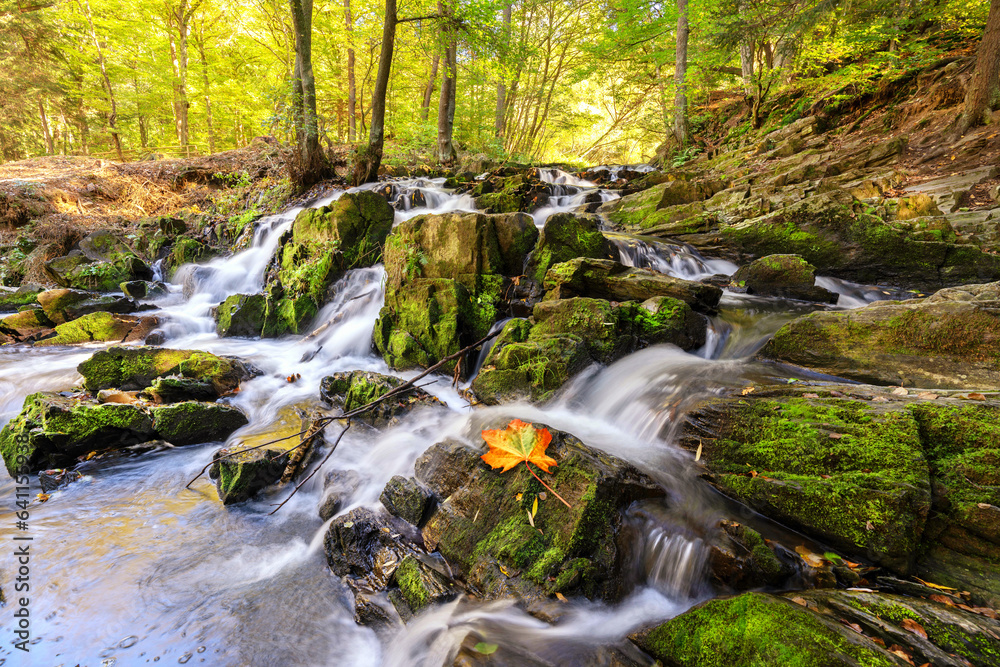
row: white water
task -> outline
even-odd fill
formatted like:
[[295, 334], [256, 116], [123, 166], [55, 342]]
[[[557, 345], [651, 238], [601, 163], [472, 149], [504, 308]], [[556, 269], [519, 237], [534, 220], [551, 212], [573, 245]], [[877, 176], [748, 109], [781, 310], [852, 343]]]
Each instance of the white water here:
[[[574, 433], [590, 445], [632, 462], [663, 484], [670, 501], [670, 515], [643, 518], [641, 571], [634, 593], [615, 607], [573, 601], [557, 624], [546, 625], [505, 602], [480, 605], [464, 600], [429, 610], [388, 641], [355, 624], [349, 591], [327, 570], [322, 552], [323, 525], [316, 513], [323, 494], [320, 474], [274, 517], [267, 514], [288, 490], [268, 493], [242, 506], [222, 508], [211, 482], [202, 477], [189, 491], [183, 486], [207, 463], [221, 443], [166, 450], [142, 457], [85, 464], [85, 479], [31, 507], [34, 646], [31, 665], [119, 665], [197, 662], [214, 665], [444, 665], [471, 632], [524, 657], [524, 664], [582, 664], [596, 647], [618, 641], [629, 632], [681, 612], [702, 595], [703, 532], [718, 519], [720, 511], [695, 480], [690, 457], [670, 443], [685, 410], [704, 397], [752, 380], [764, 370], [742, 359], [711, 360], [660, 345], [581, 375], [547, 406], [513, 405], [472, 411], [444, 377], [425, 387], [448, 406], [416, 411], [396, 428], [381, 433], [358, 426], [348, 432], [327, 468], [356, 471], [361, 483], [341, 511], [361, 505], [378, 507], [378, 494], [394, 474], [412, 474], [415, 459], [432, 444], [450, 436], [475, 443], [484, 424], [501, 416], [517, 416]], [[370, 348], [371, 332], [383, 299], [381, 267], [352, 271], [339, 282], [335, 298], [318, 315], [311, 334], [272, 341], [217, 337], [210, 309], [231, 294], [259, 292], [270, 257], [299, 209], [261, 220], [251, 248], [237, 255], [181, 268], [168, 295], [157, 301], [169, 347], [202, 349], [246, 358], [264, 373], [246, 383], [230, 402], [246, 412], [251, 423], [231, 439], [266, 427], [292, 408], [316, 411], [319, 380], [333, 371], [358, 369], [390, 372]], [[33, 349], [0, 347], [0, 420], [15, 415], [28, 392], [69, 390], [81, 380], [75, 369], [95, 348]], [[436, 180], [417, 179], [397, 183], [398, 219], [424, 212], [469, 210], [471, 199], [447, 194]], [[648, 267], [684, 277], [728, 273], [733, 266], [670, 247], [644, 253]], [[703, 355], [734, 357], [733, 317], [720, 319]], [[11, 646], [14, 604], [0, 610], [0, 661], [22, 665]], [[755, 315], [748, 322], [766, 321], [743, 338], [756, 341], [772, 332], [776, 323]], [[553, 185], [586, 189], [593, 185], [552, 171]], [[6, 502], [0, 516], [5, 532], [14, 522], [11, 504]], [[742, 313], [753, 301], [733, 299], [723, 305]], [[13, 498], [13, 481], [0, 481], [0, 497]], [[428, 206], [405, 209], [417, 190]], [[0, 568], [13, 572], [10, 554], [5, 552]], [[338, 192], [314, 205], [335, 200]]]
[[539, 169], [539, 176], [542, 181], [549, 184], [549, 201], [531, 214], [536, 226], [543, 227], [545, 222], [550, 216], [558, 213], [575, 211], [586, 204], [588, 197], [596, 193], [599, 198], [599, 202], [611, 201], [619, 197], [618, 193], [609, 190], [599, 189], [595, 183], [576, 177], [559, 169]]

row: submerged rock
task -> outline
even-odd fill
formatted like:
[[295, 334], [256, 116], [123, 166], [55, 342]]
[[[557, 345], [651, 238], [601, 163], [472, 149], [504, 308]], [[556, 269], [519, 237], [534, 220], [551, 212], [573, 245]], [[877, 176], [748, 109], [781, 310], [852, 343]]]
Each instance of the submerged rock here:
[[944, 289], [927, 298], [900, 302], [877, 302], [863, 308], [844, 312], [817, 312], [797, 319], [782, 327], [759, 353], [761, 357], [803, 366], [817, 371], [859, 381], [939, 389], [969, 388], [994, 390], [1000, 388], [1000, 318], [996, 309], [1000, 301], [1000, 282]]
[[745, 288], [747, 293], [764, 296], [773, 296], [828, 303], [836, 303], [840, 295], [815, 285], [815, 268], [798, 255], [769, 255], [739, 268], [732, 278], [732, 284], [737, 287]]
[[[322, 400], [338, 408], [344, 413], [349, 412], [375, 401], [404, 383], [402, 379], [373, 372], [357, 371], [335, 373], [322, 379], [320, 387], [320, 395]], [[397, 422], [404, 415], [418, 405], [441, 405], [440, 401], [421, 389], [414, 387], [388, 400], [379, 403], [369, 411], [354, 418], [381, 428]]]

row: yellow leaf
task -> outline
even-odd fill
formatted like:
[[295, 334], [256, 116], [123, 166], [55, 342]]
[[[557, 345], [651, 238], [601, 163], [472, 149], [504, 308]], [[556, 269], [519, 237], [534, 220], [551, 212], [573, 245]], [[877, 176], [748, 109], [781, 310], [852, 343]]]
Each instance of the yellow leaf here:
[[568, 600], [562, 593], [558, 592], [556, 592], [555, 597], [562, 602], [568, 602]]
[[533, 502], [531, 513], [532, 517], [537, 514], [538, 506], [538, 498], [536, 497]]
[[39, 502], [43, 502], [48, 501], [50, 497], [49, 494], [42, 492], [43, 493], [38, 493], [36, 497]]
[[939, 590], [958, 590], [954, 588], [936, 584], [925, 581], [916, 576], [912, 577], [922, 584], [931, 588]]
[[703, 451], [701, 442], [699, 442], [695, 457], [695, 462], [701, 461], [700, 460]]
[[755, 387], [751, 386], [743, 389], [741, 393], [744, 396], [754, 392], [755, 391]]
[[818, 554], [812, 552], [804, 546], [799, 546], [795, 547], [795, 550], [806, 563], [811, 567], [823, 567], [825, 563], [825, 559]]

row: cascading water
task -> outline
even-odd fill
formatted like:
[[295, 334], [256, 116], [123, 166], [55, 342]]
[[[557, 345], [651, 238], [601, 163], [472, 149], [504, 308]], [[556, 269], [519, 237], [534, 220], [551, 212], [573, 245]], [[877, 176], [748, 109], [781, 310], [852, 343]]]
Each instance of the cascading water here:
[[574, 211], [589, 203], [599, 204], [620, 197], [617, 193], [607, 190], [601, 189], [594, 183], [557, 169], [538, 169], [540, 180], [548, 184], [549, 192], [549, 199], [546, 205], [539, 208], [531, 214], [536, 226], [543, 227], [546, 220], [552, 215], [557, 213]]
[[[509, 405], [472, 411], [446, 378], [423, 386], [446, 404], [412, 412], [399, 426], [382, 432], [357, 427], [348, 432], [327, 468], [355, 471], [360, 481], [341, 509], [377, 504], [380, 491], [394, 474], [412, 474], [415, 459], [433, 443], [448, 437], [470, 440], [489, 421], [513, 415], [574, 433], [588, 444], [626, 460], [655, 477], [667, 491], [668, 516], [650, 510], [636, 521], [640, 558], [632, 595], [615, 607], [583, 602], [567, 604], [558, 623], [549, 626], [505, 602], [479, 605], [464, 599], [428, 610], [389, 641], [354, 623], [349, 591], [328, 571], [321, 550], [325, 526], [316, 513], [323, 493], [319, 474], [275, 516], [267, 516], [278, 496], [271, 494], [229, 509], [220, 504], [212, 484], [202, 477], [189, 491], [183, 487], [212, 457], [220, 443], [164, 450], [137, 458], [113, 458], [86, 463], [83, 480], [32, 506], [33, 664], [131, 665], [158, 662], [228, 665], [444, 665], [469, 635], [487, 638], [524, 658], [520, 664], [575, 664], [638, 628], [680, 613], [706, 592], [700, 568], [706, 546], [700, 536], [722, 511], [697, 481], [690, 457], [670, 443], [685, 411], [702, 398], [777, 371], [741, 359], [711, 360], [658, 345], [577, 377], [548, 405]], [[371, 331], [384, 298], [382, 267], [352, 270], [339, 281], [333, 300], [317, 316], [311, 333], [271, 341], [217, 337], [210, 309], [231, 294], [258, 292], [276, 247], [300, 208], [260, 221], [251, 247], [237, 255], [179, 269], [169, 294], [156, 300], [168, 346], [241, 356], [263, 371], [229, 401], [247, 413], [250, 423], [230, 438], [235, 441], [266, 429], [291, 411], [323, 411], [316, 398], [320, 379], [333, 371], [360, 369], [390, 372], [370, 350]], [[26, 394], [36, 391], [68, 391], [81, 380], [75, 367], [93, 353], [93, 348], [0, 348], [0, 420], [16, 415]], [[615, 240], [624, 260], [685, 278], [732, 272], [733, 265], [703, 258], [683, 247]], [[438, 178], [396, 182], [397, 221], [418, 213], [473, 209], [472, 199], [447, 193]], [[18, 660], [11, 647], [12, 605], [0, 610], [0, 662]], [[594, 186], [554, 169], [542, 173], [554, 185], [595, 190]], [[744, 297], [728, 297], [723, 306], [757, 321]], [[722, 355], [724, 333], [717, 333], [706, 357]], [[4, 475], [0, 496], [14, 498], [14, 482]], [[5, 503], [0, 518], [4, 526], [15, 525], [11, 506]], [[733, 358], [740, 350], [730, 332], [724, 355]], [[734, 318], [714, 323], [719, 332]], [[314, 206], [336, 200], [336, 192]], [[755, 336], [777, 324], [769, 321]]]

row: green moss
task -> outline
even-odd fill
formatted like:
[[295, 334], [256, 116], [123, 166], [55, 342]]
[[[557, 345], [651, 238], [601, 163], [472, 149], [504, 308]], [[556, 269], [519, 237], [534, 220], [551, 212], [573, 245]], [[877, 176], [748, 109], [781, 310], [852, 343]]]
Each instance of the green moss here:
[[398, 369], [425, 367], [458, 351], [462, 346], [462, 334], [472, 328], [468, 318], [473, 309], [469, 292], [459, 281], [446, 279], [417, 279], [397, 289], [387, 289], [385, 304], [376, 323], [374, 335], [375, 345], [390, 367]]
[[872, 667], [889, 667], [896, 664], [891, 658], [861, 640], [848, 640], [845, 633], [823, 623], [817, 615], [793, 603], [759, 593], [747, 593], [734, 598], [713, 600], [661, 625], [650, 632], [640, 643], [654, 657], [672, 665], [707, 667], [728, 667], [735, 665], [750, 667], [768, 667], [775, 665], [794, 667], [825, 667], [860, 664]]
[[418, 562], [412, 556], [407, 556], [400, 563], [394, 574], [396, 581], [405, 600], [412, 610], [416, 612], [427, 606], [430, 601], [430, 596], [424, 585], [420, 574]]
[[603, 259], [611, 256], [610, 245], [600, 230], [597, 219], [579, 217], [566, 213], [551, 215], [546, 222], [529, 263], [528, 271], [539, 283], [543, 282], [548, 271], [553, 265], [580, 257]]
[[0, 294], [0, 312], [16, 310], [21, 306], [37, 303], [37, 296], [40, 292], [39, 291], [11, 292], [2, 291]]
[[68, 345], [95, 342], [120, 342], [129, 334], [136, 324], [136, 320], [131, 318], [124, 318], [102, 311], [85, 315], [79, 318], [55, 327], [56, 336], [36, 342], [36, 346]]
[[159, 437], [175, 445], [185, 445], [219, 440], [223, 440], [234, 431], [248, 423], [246, 416], [239, 410], [222, 404], [193, 401], [187, 401], [152, 409], [153, 419], [153, 427]]

